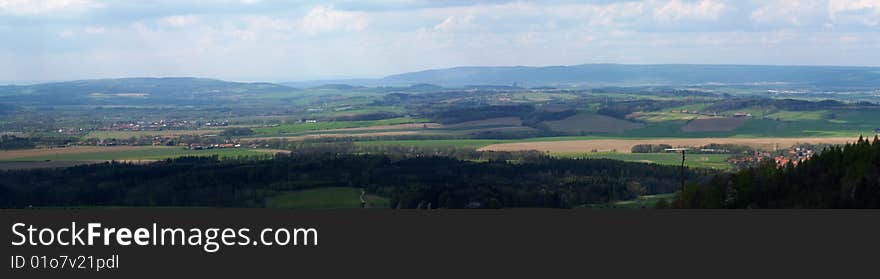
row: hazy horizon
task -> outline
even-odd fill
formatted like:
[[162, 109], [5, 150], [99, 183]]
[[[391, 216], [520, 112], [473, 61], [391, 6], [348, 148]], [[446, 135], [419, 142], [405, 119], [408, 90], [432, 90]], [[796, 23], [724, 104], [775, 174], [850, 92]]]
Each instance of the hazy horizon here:
[[442, 68], [436, 68], [417, 70], [409, 72], [394, 73], [382, 76], [368, 77], [356, 77], [322, 78], [295, 80], [247, 79], [228, 79], [205, 76], [179, 75], [129, 76], [122, 76], [100, 77], [79, 79], [61, 80], [42, 80], [20, 81], [6, 81], [0, 80], [0, 86], [5, 85], [32, 85], [45, 83], [66, 82], [72, 81], [114, 79], [139, 78], [194, 78], [213, 79], [234, 82], [257, 83], [263, 82], [270, 83], [306, 83], [311, 82], [357, 80], [382, 79], [382, 78], [395, 75], [435, 70], [442, 70], [460, 68], [501, 67], [531, 67], [536, 68], [561, 66], [566, 67], [584, 65], [616, 65], [639, 66], [685, 65], [704, 66], [756, 66], [779, 67], [837, 67], [846, 68], [850, 67], [861, 68], [876, 68], [880, 69], [880, 66], [858, 66], [836, 65], [787, 65], [781, 64], [777, 65], [763, 64], [689, 64], [673, 63], [651, 64], [604, 63], [586, 63], [584, 64], [558, 65], [530, 66], [528, 65], [512, 65], [490, 66], [473, 65], [457, 66]]
[[285, 1], [251, 0], [121, 2], [97, 0], [0, 0], [0, 35], [9, 43], [0, 45], [0, 82], [19, 83], [126, 77], [190, 76], [239, 81], [291, 82], [312, 80], [374, 78], [415, 71], [467, 66], [546, 66], [592, 64], [706, 64], [880, 67], [880, 0], [746, 1], [707, 0], [561, 1], [302, 1], [293, 4]]

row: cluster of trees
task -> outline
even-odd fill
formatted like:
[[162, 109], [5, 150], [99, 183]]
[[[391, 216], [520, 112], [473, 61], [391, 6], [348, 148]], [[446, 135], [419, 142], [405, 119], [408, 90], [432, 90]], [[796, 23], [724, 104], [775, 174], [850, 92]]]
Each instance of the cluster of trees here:
[[[709, 153], [722, 153], [739, 154], [748, 153], [754, 151], [754, 148], [746, 145], [728, 144], [724, 144], [710, 143], [712, 144], [705, 145], [699, 148], [696, 152]], [[709, 150], [707, 151], [701, 151], [703, 150]]]
[[14, 135], [2, 135], [0, 138], [0, 150], [29, 149], [41, 146], [51, 147], [58, 146], [64, 146], [75, 143], [79, 140], [76, 138], [65, 136], [31, 136], [21, 137]]
[[487, 119], [503, 117], [522, 117], [531, 114], [535, 111], [535, 107], [531, 105], [504, 105], [502, 106], [487, 106], [465, 107], [458, 107], [443, 111], [436, 112], [430, 115], [431, 119], [439, 123], [448, 124]]
[[[555, 159], [537, 156], [512, 162], [504, 154], [498, 153], [488, 161], [478, 162], [438, 156], [398, 158], [382, 155], [297, 154], [290, 156], [278, 156], [270, 160], [199, 158], [183, 158], [142, 165], [108, 163], [59, 169], [0, 171], [0, 206], [16, 208], [32, 206], [190, 206], [262, 207], [266, 198], [286, 192], [321, 187], [360, 187], [369, 193], [391, 198], [393, 208], [429, 208], [570, 207], [587, 203], [597, 203], [634, 198], [638, 195], [671, 192], [678, 188], [679, 169], [674, 167], [606, 160]], [[689, 177], [709, 178], [709, 171], [689, 171]]]
[[[752, 151], [751, 147], [745, 145], [727, 144], [719, 144], [714, 143], [698, 147], [691, 147], [690, 153], [723, 153], [740, 154]], [[666, 150], [674, 147], [667, 144], [639, 144], [634, 146], [630, 149], [632, 153], [659, 153], [666, 152]]]
[[654, 111], [661, 110], [670, 107], [680, 106], [686, 103], [682, 101], [667, 101], [645, 100], [633, 100], [631, 101], [623, 101], [608, 103], [598, 110], [597, 113], [608, 116], [617, 118], [624, 119], [633, 112]]
[[0, 138], [0, 150], [28, 149], [33, 148], [36, 146], [33, 140], [29, 138], [19, 137], [12, 135], [2, 135]]
[[781, 168], [770, 162], [734, 173], [720, 174], [713, 177], [709, 183], [700, 186], [695, 184], [687, 187], [683, 196], [686, 207], [693, 208], [880, 208], [880, 139], [876, 138], [872, 140], [859, 139], [857, 143], [830, 147], [796, 166], [790, 164]]
[[631, 149], [632, 154], [633, 153], [659, 153], [666, 152], [665, 149], [669, 149], [673, 147], [672, 146], [667, 144], [637, 144], [639, 145], [634, 145]]

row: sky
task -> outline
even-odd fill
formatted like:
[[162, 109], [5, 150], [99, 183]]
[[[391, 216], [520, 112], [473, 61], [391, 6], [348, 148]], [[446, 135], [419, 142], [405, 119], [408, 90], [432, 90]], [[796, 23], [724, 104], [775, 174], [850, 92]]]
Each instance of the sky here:
[[11, 83], [121, 77], [191, 76], [243, 81], [297, 81], [318, 79], [371, 78], [411, 71], [462, 66], [537, 66], [600, 63], [647, 64], [736, 64], [880, 66], [880, 0], [750, 0], [526, 1], [436, 1], [402, 0], [374, 1], [168, 0], [139, 1], [69, 0], [0, 0], [0, 82]]

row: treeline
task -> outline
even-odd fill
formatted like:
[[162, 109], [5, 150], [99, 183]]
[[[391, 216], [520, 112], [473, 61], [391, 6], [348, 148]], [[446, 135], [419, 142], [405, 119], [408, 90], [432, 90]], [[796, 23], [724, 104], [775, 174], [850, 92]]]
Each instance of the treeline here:
[[454, 108], [443, 111], [439, 111], [429, 115], [431, 119], [438, 123], [449, 124], [503, 117], [522, 117], [534, 113], [536, 109], [531, 105], [505, 105], [503, 106], [482, 106], [459, 108]]
[[[370, 193], [391, 198], [392, 208], [464, 208], [543, 207], [566, 208], [588, 203], [600, 203], [634, 198], [639, 195], [671, 192], [678, 188], [679, 169], [674, 167], [606, 160], [551, 159], [543, 156], [512, 161], [500, 154], [485, 162], [465, 161], [447, 157], [431, 156], [396, 159], [382, 155], [354, 155], [298, 154], [294, 156], [280, 156], [267, 160], [219, 160], [215, 158], [184, 158], [163, 161], [148, 165], [109, 163], [58, 169], [7, 171], [0, 172], [0, 206], [10, 208], [49, 206], [183, 206], [262, 207], [268, 197], [291, 191], [324, 187], [359, 187]], [[707, 170], [691, 170], [687, 173], [692, 181], [706, 180], [711, 173]]]
[[832, 146], [796, 166], [792, 164], [779, 168], [772, 162], [767, 162], [756, 167], [742, 170], [734, 173], [716, 175], [709, 183], [700, 186], [694, 185], [687, 187], [684, 196], [685, 206], [691, 208], [880, 208], [880, 139], [875, 137], [873, 141], [860, 138], [856, 143], [840, 146]]
[[60, 146], [64, 146], [78, 142], [76, 138], [60, 136], [56, 137], [47, 136], [43, 137], [20, 137], [13, 135], [2, 135], [0, 138], [0, 150], [30, 149], [39, 146], [45, 146], [49, 147]]
[[[753, 151], [754, 149], [747, 145], [725, 144], [710, 143], [702, 146], [691, 146], [685, 147], [692, 149], [687, 152], [689, 153], [704, 154], [715, 154], [719, 153], [740, 154], [747, 153]], [[674, 147], [667, 144], [636, 144], [631, 149], [631, 153], [660, 153], [667, 152], [666, 149], [670, 149]]]
[[35, 142], [29, 138], [18, 137], [11, 135], [2, 135], [0, 138], [0, 150], [28, 149], [33, 148], [36, 146]]
[[633, 100], [631, 101], [627, 101], [613, 102], [605, 105], [596, 112], [596, 113], [616, 118], [626, 119], [628, 115], [635, 112], [656, 111], [671, 107], [680, 106], [687, 103], [683, 101], [668, 101], [646, 100]]
[[637, 144], [632, 147], [631, 150], [632, 153], [661, 153], [666, 152], [666, 149], [674, 148], [670, 145], [666, 144]]

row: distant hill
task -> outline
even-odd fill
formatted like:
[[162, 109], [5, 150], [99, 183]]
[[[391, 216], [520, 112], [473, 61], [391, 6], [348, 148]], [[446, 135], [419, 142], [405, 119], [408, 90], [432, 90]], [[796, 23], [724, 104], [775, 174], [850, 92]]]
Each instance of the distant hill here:
[[373, 80], [372, 83], [394, 85], [429, 83], [444, 86], [453, 86], [458, 87], [472, 84], [517, 86], [526, 87], [570, 85], [676, 85], [717, 84], [747, 85], [756, 84], [774, 84], [805, 85], [835, 87], [880, 87], [880, 68], [862, 67], [789, 66], [716, 65], [633, 65], [611, 64], [585, 64], [572, 66], [526, 67], [522, 66], [504, 67], [461, 67], [421, 71], [388, 76], [379, 80]]
[[326, 85], [322, 85], [309, 88], [312, 89], [320, 89], [339, 90], [352, 90], [360, 88], [362, 88], [362, 86], [354, 86], [346, 84], [324, 84]]
[[85, 80], [49, 83], [21, 86], [0, 86], [0, 95], [8, 102], [16, 102], [23, 103], [44, 101], [48, 98], [57, 103], [113, 103], [117, 101], [128, 104], [148, 102], [152, 103], [169, 101], [213, 99], [226, 99], [266, 93], [298, 90], [291, 87], [269, 83], [251, 83], [231, 82], [213, 79], [180, 77], [170, 77], [166, 78], [132, 78]]

